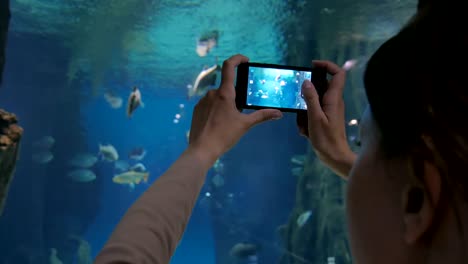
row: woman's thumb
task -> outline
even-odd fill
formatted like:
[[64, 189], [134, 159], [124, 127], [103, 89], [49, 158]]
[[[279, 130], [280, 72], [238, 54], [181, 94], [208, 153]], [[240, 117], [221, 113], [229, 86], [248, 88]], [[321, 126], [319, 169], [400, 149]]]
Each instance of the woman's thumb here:
[[319, 97], [317, 92], [314, 86], [310, 80], [304, 80], [303, 84], [302, 85], [302, 93], [305, 101], [307, 105], [308, 116], [310, 120], [310, 118], [317, 119], [321, 119], [323, 116], [323, 111], [321, 107]]
[[282, 118], [283, 115], [282, 115], [281, 111], [274, 109], [262, 109], [248, 115], [249, 123], [249, 127], [252, 127], [263, 122], [270, 120], [276, 120]]

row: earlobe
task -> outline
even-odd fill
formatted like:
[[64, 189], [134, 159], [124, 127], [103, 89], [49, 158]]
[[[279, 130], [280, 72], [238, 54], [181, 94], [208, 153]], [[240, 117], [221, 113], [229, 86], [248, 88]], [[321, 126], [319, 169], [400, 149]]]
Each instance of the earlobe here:
[[408, 186], [404, 193], [404, 214], [405, 236], [405, 240], [408, 244], [412, 244], [418, 240], [426, 231], [431, 222], [430, 207], [431, 206], [428, 202], [427, 196], [422, 188], [413, 186]]
[[[439, 203], [440, 198], [441, 182], [440, 174], [435, 166], [425, 161], [424, 168], [423, 182], [410, 184], [404, 189], [403, 196], [404, 222], [405, 229], [404, 232], [405, 241], [409, 244], [413, 244], [422, 238], [421, 237], [429, 231], [434, 219], [436, 209]], [[425, 187], [418, 187], [422, 185]]]

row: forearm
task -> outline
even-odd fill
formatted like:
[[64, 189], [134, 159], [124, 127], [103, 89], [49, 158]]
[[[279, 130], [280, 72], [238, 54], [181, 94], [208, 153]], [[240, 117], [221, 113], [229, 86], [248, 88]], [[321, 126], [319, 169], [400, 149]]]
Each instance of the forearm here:
[[164, 264], [168, 263], [183, 234], [200, 191], [204, 183], [206, 174], [215, 161], [205, 157], [201, 153], [189, 149], [183, 153], [179, 159], [158, 179], [152, 185], [129, 209], [96, 259], [95, 264], [128, 263], [136, 264], [143, 263]]

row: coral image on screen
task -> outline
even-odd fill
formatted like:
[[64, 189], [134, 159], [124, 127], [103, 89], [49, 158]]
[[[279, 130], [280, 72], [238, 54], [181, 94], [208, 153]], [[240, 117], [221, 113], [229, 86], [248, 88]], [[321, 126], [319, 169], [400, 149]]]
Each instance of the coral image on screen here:
[[302, 97], [301, 90], [302, 83], [306, 79], [311, 79], [311, 71], [299, 71], [286, 69], [264, 68], [250, 67], [249, 70], [248, 89], [247, 94], [247, 103], [248, 105], [278, 108], [301, 109], [306, 110], [307, 108], [306, 104]]

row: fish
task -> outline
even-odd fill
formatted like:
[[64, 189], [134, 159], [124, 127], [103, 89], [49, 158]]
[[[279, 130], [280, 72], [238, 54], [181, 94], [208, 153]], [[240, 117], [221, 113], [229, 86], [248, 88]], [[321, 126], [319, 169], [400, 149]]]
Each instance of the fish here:
[[312, 211], [308, 210], [310, 211], [306, 211], [301, 214], [298, 218], [296, 222], [297, 222], [298, 227], [302, 227], [305, 224], [312, 214]]
[[54, 156], [51, 152], [47, 151], [41, 151], [43, 152], [36, 153], [32, 155], [32, 158], [35, 163], [42, 164], [46, 164], [53, 160]]
[[321, 8], [320, 14], [330, 15], [334, 13], [335, 13], [336, 10], [335, 9], [327, 8], [323, 8], [322, 10]]
[[110, 92], [106, 92], [104, 95], [104, 97], [107, 102], [111, 107], [111, 108], [115, 109], [119, 109], [123, 104], [123, 99], [120, 97], [115, 95], [114, 93]]
[[291, 162], [294, 164], [302, 166], [304, 165], [307, 159], [307, 155], [295, 155], [291, 158]]
[[216, 83], [217, 76], [216, 72], [221, 70], [221, 66], [219, 65], [218, 64], [218, 59], [216, 59], [216, 64], [208, 68], [206, 67], [199, 73], [193, 85], [188, 91], [188, 100], [196, 95], [203, 95], [210, 86], [214, 86]]
[[121, 171], [127, 171], [130, 166], [130, 165], [127, 161], [123, 160], [116, 160], [114, 164], [114, 168]]
[[246, 243], [237, 243], [231, 248], [230, 253], [231, 256], [240, 259], [247, 259], [251, 256], [256, 256], [259, 250], [259, 246], [254, 244]]
[[49, 260], [49, 264], [63, 264], [63, 263], [58, 257], [58, 252], [56, 248], [50, 248]]
[[99, 153], [102, 158], [107, 161], [112, 162], [116, 161], [120, 158], [119, 157], [118, 153], [114, 146], [109, 144], [107, 145], [105, 145], [99, 144]]
[[55, 143], [55, 139], [51, 136], [45, 136], [33, 142], [33, 147], [41, 149], [46, 150], [50, 149]]
[[86, 169], [76, 169], [78, 170], [74, 170], [67, 173], [67, 177], [76, 182], [91, 182], [95, 180], [96, 178], [96, 176], [94, 172], [90, 170]]
[[223, 186], [224, 184], [224, 179], [221, 175], [217, 174], [212, 178], [212, 183], [218, 188]]
[[219, 36], [219, 31], [217, 30], [213, 30], [203, 34], [200, 38], [197, 39], [196, 52], [200, 57], [204, 57], [217, 45]]
[[134, 86], [132, 91], [129, 96], [127, 106], [127, 116], [130, 118], [133, 114], [133, 113], [140, 105], [143, 109], [144, 107], [144, 103], [142, 102], [142, 98], [141, 93], [137, 86]]
[[139, 172], [144, 172], [146, 171], [146, 167], [141, 163], [138, 163], [136, 164], [129, 168], [131, 169], [128, 170]]
[[147, 172], [143, 172], [131, 171], [131, 170], [114, 176], [112, 180], [113, 180], [114, 183], [121, 184], [127, 184], [131, 186], [133, 185], [140, 184], [143, 180], [143, 182], [147, 183], [149, 175], [149, 173]]
[[85, 168], [89, 168], [93, 166], [98, 160], [98, 159], [95, 155], [88, 153], [79, 153], [75, 155], [74, 154], [73, 158], [68, 161], [68, 165], [75, 167]]
[[143, 159], [146, 155], [147, 153], [145, 149], [141, 147], [137, 147], [139, 148], [135, 148], [131, 151], [130, 151], [129, 155], [128, 155], [130, 159], [138, 160], [138, 161]]

